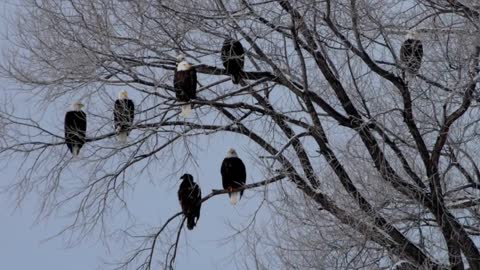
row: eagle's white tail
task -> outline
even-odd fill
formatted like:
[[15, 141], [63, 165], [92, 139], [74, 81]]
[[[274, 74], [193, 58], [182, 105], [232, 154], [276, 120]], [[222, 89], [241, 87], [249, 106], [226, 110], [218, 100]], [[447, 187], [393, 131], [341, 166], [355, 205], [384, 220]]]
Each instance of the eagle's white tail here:
[[406, 79], [407, 84], [414, 81], [416, 78], [416, 74], [413, 74], [409, 72], [406, 72], [405, 77], [405, 81]]
[[117, 138], [118, 142], [122, 143], [126, 143], [128, 138], [128, 132], [118, 132]]
[[232, 205], [236, 205], [238, 203], [240, 196], [240, 192], [233, 192], [229, 194], [230, 196], [230, 201]]
[[74, 145], [72, 149], [72, 153], [74, 157], [76, 157], [80, 154], [79, 153], [80, 148], [78, 146]]
[[187, 105], [182, 105], [181, 108], [181, 114], [179, 114], [183, 117], [187, 117], [190, 116], [192, 112], [192, 108], [191, 104], [185, 104]]

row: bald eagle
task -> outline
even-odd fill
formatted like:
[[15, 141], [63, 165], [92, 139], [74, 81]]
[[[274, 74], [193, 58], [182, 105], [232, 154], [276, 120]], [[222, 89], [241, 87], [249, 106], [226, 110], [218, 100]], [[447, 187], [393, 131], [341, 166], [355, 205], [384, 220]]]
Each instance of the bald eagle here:
[[[186, 60], [182, 60], [177, 66], [174, 76], [174, 88], [176, 93], [176, 97], [179, 101], [186, 102], [196, 98], [197, 78], [196, 69], [190, 64]], [[181, 115], [184, 117], [190, 116], [192, 108], [191, 104], [186, 104], [182, 106], [182, 110]]]
[[222, 163], [221, 168], [221, 172], [222, 178], [223, 188], [229, 191], [229, 195], [231, 204], [234, 205], [240, 200], [243, 194], [243, 190], [239, 192], [232, 192], [232, 190], [237, 189], [245, 185], [246, 181], [246, 169], [244, 164], [242, 160], [238, 156], [235, 149], [229, 149], [227, 154]]
[[65, 116], [64, 127], [65, 137], [65, 141], [69, 150], [74, 156], [78, 156], [80, 150], [86, 141], [86, 130], [87, 126], [86, 115], [81, 109], [85, 106], [80, 102], [78, 101], [72, 104], [73, 110], [67, 112]]
[[227, 73], [231, 74], [232, 82], [235, 84], [239, 84], [241, 81], [243, 71], [244, 63], [245, 52], [243, 47], [241, 43], [237, 40], [233, 40], [232, 38], [227, 38], [224, 42], [221, 51], [221, 59], [225, 68]]
[[114, 124], [117, 135], [120, 142], [126, 142], [132, 125], [133, 124], [135, 107], [133, 101], [130, 99], [128, 99], [128, 91], [121, 91], [118, 96], [118, 98], [115, 102], [114, 109]]
[[421, 40], [420, 40], [417, 32], [413, 31], [409, 31], [407, 35], [406, 34], [406, 39], [403, 43], [400, 50], [400, 60], [407, 73], [413, 76], [417, 74], [421, 66], [422, 59], [423, 55], [423, 46]]
[[183, 213], [187, 219], [187, 227], [190, 231], [194, 228], [200, 216], [201, 202], [201, 191], [199, 186], [194, 182], [192, 174], [185, 174], [179, 179], [183, 180], [179, 188], [178, 193], [178, 197]]

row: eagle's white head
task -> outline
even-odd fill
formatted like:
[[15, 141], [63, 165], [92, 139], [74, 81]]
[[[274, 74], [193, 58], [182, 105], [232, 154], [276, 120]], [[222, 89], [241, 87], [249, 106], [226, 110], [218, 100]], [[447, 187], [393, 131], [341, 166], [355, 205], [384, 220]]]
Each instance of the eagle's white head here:
[[118, 99], [128, 99], [128, 92], [125, 90], [124, 90], [118, 93]]
[[186, 71], [191, 69], [192, 67], [192, 65], [188, 63], [188, 62], [184, 60], [179, 63], [177, 67], [177, 71]]
[[84, 104], [83, 104], [79, 101], [75, 101], [72, 105], [73, 110], [78, 111], [80, 111], [84, 106]]
[[238, 157], [237, 153], [235, 149], [232, 148], [228, 150], [227, 153], [226, 158]]
[[184, 61], [186, 58], [187, 57], [183, 54], [179, 54], [178, 56], [177, 54], [176, 61], [179, 62]]
[[415, 30], [411, 29], [413, 30], [409, 30], [408, 33], [407, 33], [405, 38], [408, 39], [416, 40], [420, 40], [419, 33]]

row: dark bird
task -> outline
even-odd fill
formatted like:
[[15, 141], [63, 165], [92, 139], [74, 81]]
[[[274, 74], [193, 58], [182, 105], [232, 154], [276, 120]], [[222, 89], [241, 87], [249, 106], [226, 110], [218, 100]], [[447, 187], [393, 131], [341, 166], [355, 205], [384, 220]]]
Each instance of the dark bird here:
[[115, 102], [114, 109], [114, 124], [117, 135], [118, 140], [123, 143], [127, 141], [128, 136], [130, 132], [130, 129], [133, 123], [135, 111], [135, 107], [133, 101], [128, 98], [128, 91], [121, 91], [118, 96], [118, 98]]
[[245, 51], [242, 45], [238, 40], [234, 40], [231, 38], [227, 38], [224, 42], [221, 51], [221, 59], [225, 68], [227, 73], [231, 74], [232, 81], [234, 84], [238, 84], [241, 82], [244, 64]]
[[178, 196], [183, 213], [187, 219], [187, 227], [190, 231], [194, 228], [200, 216], [201, 202], [201, 191], [199, 186], [193, 180], [193, 176], [189, 174], [185, 174], [179, 179], [183, 179], [178, 191]]
[[67, 112], [65, 116], [64, 126], [65, 136], [65, 141], [70, 151], [74, 156], [78, 156], [80, 150], [86, 141], [86, 130], [87, 126], [86, 115], [81, 109], [85, 106], [80, 102], [78, 101], [72, 104], [73, 110]]
[[[185, 57], [180, 57], [182, 61], [178, 63], [174, 76], [174, 88], [176, 93], [176, 97], [179, 101], [184, 102], [188, 102], [191, 100], [196, 98], [197, 78], [196, 69], [183, 58]], [[191, 114], [192, 108], [191, 104], [186, 103], [188, 104], [182, 105], [182, 110], [181, 114], [184, 118]]]
[[423, 55], [423, 46], [421, 40], [420, 40], [417, 32], [413, 31], [409, 31], [407, 35], [406, 34], [406, 39], [403, 43], [400, 50], [400, 60], [403, 67], [409, 75], [415, 76], [418, 72], [421, 66], [422, 59]]
[[242, 160], [238, 156], [235, 149], [229, 149], [227, 154], [222, 163], [221, 168], [222, 181], [224, 189], [229, 191], [229, 195], [231, 204], [234, 205], [240, 200], [243, 194], [243, 190], [238, 192], [232, 192], [232, 190], [237, 189], [245, 185], [246, 181], [246, 169], [244, 164]]

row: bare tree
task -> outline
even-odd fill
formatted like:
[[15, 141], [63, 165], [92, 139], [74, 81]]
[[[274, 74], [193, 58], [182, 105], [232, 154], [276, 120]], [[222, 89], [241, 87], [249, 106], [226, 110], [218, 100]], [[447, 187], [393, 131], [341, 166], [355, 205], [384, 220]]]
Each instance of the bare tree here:
[[[22, 175], [13, 186], [20, 198], [35, 189], [41, 191], [44, 214], [68, 203], [75, 206], [71, 229], [85, 233], [108, 225], [101, 222], [105, 211], [125, 205], [123, 190], [134, 183], [124, 174], [132, 170], [144, 172], [156, 160], [167, 162], [175, 158], [194, 158], [196, 140], [204, 136], [240, 134], [255, 144], [251, 151], [265, 168], [265, 178], [244, 187], [272, 186], [273, 194], [266, 197], [276, 231], [256, 226], [243, 235], [250, 248], [245, 254], [249, 258], [244, 267], [260, 269], [343, 269], [403, 267], [430, 269], [480, 269], [480, 172], [476, 159], [479, 123], [478, 95], [480, 40], [480, 7], [472, 1], [448, 0], [277, 0], [273, 1], [251, 0], [118, 1], [112, 0], [24, 0], [18, 14], [13, 45], [3, 65], [3, 73], [39, 94], [45, 103], [64, 102], [65, 97], [87, 99], [89, 125], [87, 139], [90, 149], [81, 159], [72, 160], [66, 152], [63, 137], [37, 119], [23, 118], [4, 105], [0, 120], [4, 124], [0, 152], [3, 160], [22, 156]], [[173, 268], [183, 221], [179, 212], [146, 236], [132, 238], [139, 241], [119, 267], [151, 270], [159, 257], [164, 268]], [[113, 103], [106, 87], [127, 86], [141, 97], [134, 129], [139, 132], [124, 146], [112, 145], [111, 112], [104, 112]], [[193, 101], [195, 118], [179, 118], [180, 102], [176, 101], [171, 83], [177, 54], [184, 54], [195, 66], [199, 75], [198, 98]], [[233, 85], [220, 61], [219, 52], [223, 40], [229, 36], [240, 40], [246, 49], [245, 86]], [[421, 68], [414, 78], [407, 79], [398, 53], [406, 33], [413, 29], [420, 34], [424, 50]], [[64, 181], [72, 165], [88, 168], [80, 184]], [[203, 198], [203, 203], [227, 191], [215, 190]], [[70, 196], [58, 198], [58, 189], [67, 189]]]

